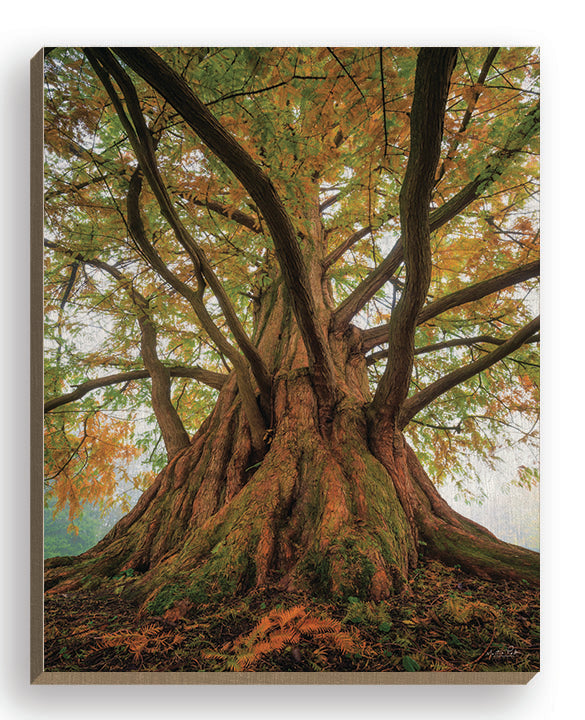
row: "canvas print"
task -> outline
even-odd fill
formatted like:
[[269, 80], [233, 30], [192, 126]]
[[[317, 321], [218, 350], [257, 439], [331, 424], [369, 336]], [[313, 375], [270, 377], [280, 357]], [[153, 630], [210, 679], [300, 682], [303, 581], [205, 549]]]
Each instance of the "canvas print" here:
[[494, 683], [510, 674], [520, 683], [539, 668], [538, 420], [539, 416], [539, 53], [532, 47], [58, 47], [44, 50], [43, 98], [44, 540], [43, 675], [145, 673], [186, 678], [312, 678], [315, 683], [369, 676], [375, 682], [409, 682], [474, 674]]

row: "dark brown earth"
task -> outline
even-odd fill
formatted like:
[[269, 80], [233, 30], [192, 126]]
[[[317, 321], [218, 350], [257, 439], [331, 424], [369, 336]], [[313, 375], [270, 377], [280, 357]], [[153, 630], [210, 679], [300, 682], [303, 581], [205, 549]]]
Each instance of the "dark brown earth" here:
[[265, 590], [219, 603], [194, 604], [186, 600], [156, 617], [121, 599], [120, 589], [133, 578], [120, 578], [108, 586], [91, 592], [46, 593], [45, 603], [45, 671], [113, 672], [132, 671], [176, 672], [218, 671], [346, 671], [531, 672], [539, 670], [539, 592], [526, 584], [480, 581], [455, 568], [448, 568], [436, 562], [426, 562], [416, 570], [406, 593], [381, 602], [365, 601], [352, 597], [342, 601], [324, 601], [302, 594]]

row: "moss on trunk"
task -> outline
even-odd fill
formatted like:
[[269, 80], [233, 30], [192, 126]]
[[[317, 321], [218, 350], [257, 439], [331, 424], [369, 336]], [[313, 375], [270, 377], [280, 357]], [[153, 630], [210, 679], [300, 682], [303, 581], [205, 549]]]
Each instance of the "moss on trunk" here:
[[[123, 592], [147, 605], [150, 613], [161, 613], [183, 597], [197, 603], [262, 587], [309, 591], [312, 595], [380, 600], [402, 590], [418, 560], [420, 540], [429, 554], [485, 577], [538, 582], [538, 555], [503, 543], [483, 528], [455, 513], [441, 498], [400, 432], [367, 421], [368, 395], [363, 354], [359, 353], [359, 337], [352, 331], [332, 337], [342, 395], [333, 412], [327, 432], [323, 432], [317, 398], [303, 350], [286, 313], [280, 313], [281, 322], [261, 316], [263, 332], [259, 342], [268, 366], [280, 365], [273, 384], [269, 428], [262, 451], [253, 448], [248, 424], [233, 375], [221, 390], [216, 407], [187, 447], [174, 457], [127, 516], [98, 545], [75, 560], [53, 559], [46, 564], [46, 587], [54, 591], [83, 586], [123, 574], [129, 578]], [[268, 300], [271, 309], [280, 307], [279, 287]]]

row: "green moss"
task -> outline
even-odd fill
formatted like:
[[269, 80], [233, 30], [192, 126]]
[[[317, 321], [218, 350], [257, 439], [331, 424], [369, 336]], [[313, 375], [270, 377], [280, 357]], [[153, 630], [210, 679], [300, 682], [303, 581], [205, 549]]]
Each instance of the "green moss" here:
[[[524, 557], [511, 558], [505, 549], [505, 545], [500, 549], [497, 542], [490, 549], [477, 544], [460, 539], [455, 536], [447, 536], [438, 534], [430, 539], [435, 554], [439, 555], [445, 562], [456, 563], [467, 569], [473, 570], [478, 566], [483, 567], [489, 572], [506, 574], [508, 570], [511, 575], [525, 579], [530, 582], [538, 583], [539, 578], [539, 566], [538, 557], [532, 559], [527, 550]], [[525, 552], [519, 549], [519, 553]]]
[[178, 600], [185, 597], [184, 590], [180, 585], [167, 585], [162, 588], [153, 600], [148, 603], [146, 608], [149, 613], [156, 616], [162, 614]]
[[329, 558], [315, 550], [310, 550], [305, 556], [299, 565], [297, 571], [301, 577], [305, 579], [309, 590], [314, 594], [320, 597], [329, 597], [331, 593], [331, 564]]
[[339, 567], [338, 574], [342, 579], [338, 586], [338, 595], [342, 598], [356, 596], [360, 599], [368, 599], [372, 579], [377, 569], [367, 555], [368, 551], [367, 542], [364, 538], [358, 538], [349, 536], [342, 539], [332, 545], [331, 551], [336, 559], [335, 565]]
[[171, 573], [168, 577], [169, 582], [163, 586], [156, 596], [147, 606], [147, 610], [153, 614], [159, 615], [180, 600], [187, 599], [196, 604], [219, 601], [223, 598], [230, 597], [247, 592], [253, 587], [256, 577], [256, 568], [253, 558], [245, 552], [231, 555], [231, 547], [226, 545], [218, 546], [217, 552], [202, 566], [190, 572]]
[[93, 576], [85, 576], [82, 580], [82, 586], [84, 589], [89, 591], [94, 590], [100, 587], [103, 581], [98, 577]]

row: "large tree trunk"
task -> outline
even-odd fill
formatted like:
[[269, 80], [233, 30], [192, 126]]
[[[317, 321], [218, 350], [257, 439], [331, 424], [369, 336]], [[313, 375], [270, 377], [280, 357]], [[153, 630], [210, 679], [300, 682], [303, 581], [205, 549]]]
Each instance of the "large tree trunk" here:
[[400, 431], [368, 420], [370, 398], [360, 332], [352, 327], [343, 334], [329, 333], [329, 341], [335, 361], [339, 398], [333, 410], [324, 418], [307, 363], [306, 351], [285, 299], [282, 284], [275, 282], [259, 303], [255, 341], [266, 364], [274, 374], [271, 404], [263, 450], [255, 449], [234, 374], [224, 383], [215, 408], [187, 447], [176, 454], [135, 506], [98, 545], [78, 558], [47, 560], [46, 587], [58, 590], [82, 586], [133, 569], [135, 579], [127, 590], [158, 613], [182, 598], [200, 601], [268, 586], [289, 590], [305, 589], [319, 596], [355, 596], [379, 600], [403, 589], [421, 551], [484, 577], [538, 582], [538, 554], [499, 541], [485, 529], [455, 513], [439, 495]]

